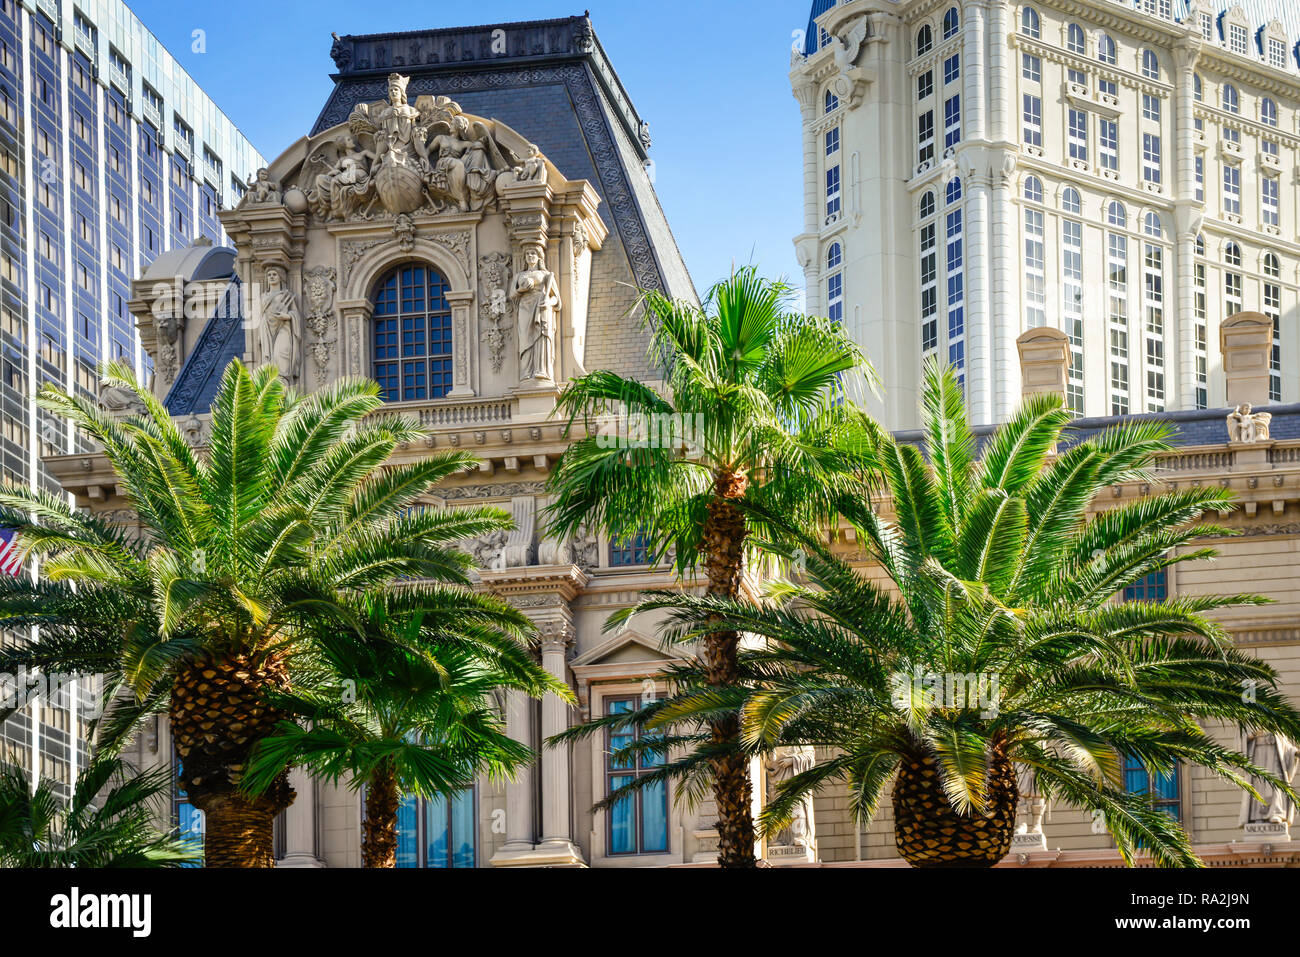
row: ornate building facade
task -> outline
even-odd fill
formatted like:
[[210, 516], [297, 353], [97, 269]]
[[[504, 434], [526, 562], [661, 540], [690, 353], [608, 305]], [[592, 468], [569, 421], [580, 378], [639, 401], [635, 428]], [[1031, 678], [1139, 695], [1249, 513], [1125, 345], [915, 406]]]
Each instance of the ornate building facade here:
[[[635, 318], [626, 314], [627, 281], [656, 286], [681, 299], [693, 295], [641, 164], [643, 126], [618, 86], [585, 18], [414, 35], [340, 38], [335, 44], [336, 90], [318, 127], [268, 166], [238, 208], [222, 215], [232, 247], [198, 245], [156, 264], [134, 283], [131, 307], [147, 350], [160, 355], [162, 327], [174, 327], [180, 367], [173, 384], [157, 389], [196, 444], [203, 445], [216, 378], [230, 357], [276, 364], [288, 381], [311, 390], [344, 375], [365, 374], [380, 381], [391, 409], [418, 418], [429, 435], [399, 454], [405, 462], [448, 447], [475, 451], [478, 471], [443, 484], [428, 497], [432, 505], [494, 504], [513, 514], [515, 530], [466, 543], [480, 568], [478, 585], [508, 599], [537, 623], [540, 662], [575, 691], [579, 707], [513, 696], [501, 701], [511, 734], [532, 745], [591, 715], [618, 713], [666, 690], [661, 673], [679, 651], [661, 647], [654, 616], [607, 633], [608, 615], [634, 603], [643, 589], [674, 584], [638, 543], [585, 534], [559, 542], [545, 532], [546, 476], [567, 445], [552, 413], [562, 382], [578, 371], [610, 365], [655, 380]], [[717, 858], [711, 801], [690, 809], [650, 789], [607, 813], [592, 805], [645, 767], [618, 765], [608, 755], [624, 741], [595, 739], [564, 749], [547, 749], [512, 783], [477, 780], [449, 799], [403, 804], [399, 864], [406, 867], [708, 866]], [[1181, 446], [1160, 467], [1169, 484], [1223, 482], [1242, 495], [1241, 537], [1224, 543], [1225, 558], [1145, 582], [1142, 597], [1207, 590], [1260, 590], [1279, 600], [1230, 621], [1235, 637], [1280, 668], [1289, 694], [1300, 695], [1300, 406], [1277, 406], [1262, 415], [1245, 404], [1266, 404], [1272, 325], [1266, 315], [1237, 315], [1220, 342], [1229, 410], [1169, 412]], [[1282, 800], [1258, 810], [1200, 770], [1173, 768], [1154, 780], [1131, 768], [1128, 783], [1183, 820], [1204, 858], [1216, 864], [1300, 863], [1289, 839], [1294, 810]], [[849, 819], [847, 794], [829, 791], [801, 808], [789, 830], [758, 844], [757, 853], [774, 866], [898, 865], [888, 815], [866, 829]], [[298, 798], [279, 822], [279, 859], [284, 866], [359, 866], [362, 804], [355, 790], [295, 776]], [[1027, 787], [1011, 866], [1118, 865], [1109, 835], [1087, 813], [1049, 807]], [[47, 465], [80, 504], [129, 525], [134, 520], [103, 457], [90, 453], [52, 457]], [[1012, 342], [1017, 377], [1029, 391], [1068, 388], [1070, 343], [1064, 332], [1042, 326]], [[789, 748], [752, 767], [759, 802], [776, 782], [807, 768], [816, 755]], [[135, 758], [144, 766], [172, 761], [168, 730], [162, 721], [137, 740]], [[1285, 774], [1296, 771], [1291, 743], [1262, 738], [1242, 744]], [[175, 821], [192, 830], [197, 816], [178, 793]], [[532, 116], [517, 103], [556, 104], [568, 97], [573, 105]], [[835, 547], [852, 557], [860, 545], [842, 531]], [[1084, 433], [1116, 420], [1080, 419]], [[1111, 492], [1119, 500], [1141, 491], [1123, 486]]]
[[887, 376], [885, 399], [875, 410], [894, 428], [915, 424], [917, 368], [933, 355], [962, 369], [976, 422], [1004, 421], [1020, 393], [1015, 338], [1027, 329], [1048, 325], [1071, 338], [1070, 406], [1084, 416], [1214, 408], [1224, 401], [1224, 377], [1215, 346], [1223, 320], [1246, 309], [1268, 314], [1275, 324], [1269, 402], [1300, 401], [1300, 181], [1296, 174], [1300, 135], [1300, 13], [1283, 0], [816, 0], [806, 35], [793, 57], [791, 80], [803, 117], [805, 227], [796, 241], [812, 312], [840, 317]]

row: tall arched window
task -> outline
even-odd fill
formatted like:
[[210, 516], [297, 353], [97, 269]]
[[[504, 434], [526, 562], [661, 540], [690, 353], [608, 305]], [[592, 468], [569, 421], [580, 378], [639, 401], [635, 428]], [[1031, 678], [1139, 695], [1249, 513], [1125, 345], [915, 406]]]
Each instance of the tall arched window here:
[[1107, 220], [1110, 225], [1120, 228], [1126, 228], [1127, 224], [1127, 215], [1124, 207], [1119, 201], [1113, 201], [1108, 205], [1107, 212]]
[[1027, 36], [1036, 39], [1040, 39], [1041, 29], [1041, 23], [1039, 15], [1033, 7], [1026, 6], [1022, 11], [1021, 24], [1022, 33]]
[[1203, 82], [1199, 72], [1194, 75], [1194, 100], [1197, 102], [1203, 102]]
[[836, 242], [829, 247], [827, 255], [827, 269], [833, 269], [838, 268], [842, 261], [842, 247], [840, 243]]
[[828, 89], [825, 94], [825, 113], [829, 114], [835, 111], [839, 106], [839, 102], [838, 98], [832, 91]]
[[1036, 203], [1042, 203], [1044, 194], [1041, 181], [1036, 176], [1029, 176], [1024, 183], [1023, 191], [1025, 199]]
[[1062, 209], [1066, 212], [1076, 214], [1081, 214], [1081, 203], [1080, 194], [1072, 187], [1066, 187], [1062, 195]]
[[945, 193], [946, 203], [950, 205], [956, 202], [962, 198], [962, 184], [960, 178], [955, 178], [947, 185]]
[[960, 27], [960, 17], [957, 8], [953, 7], [945, 13], [943, 21], [943, 36], [945, 40], [949, 39], [956, 35]]
[[445, 397], [453, 388], [451, 310], [446, 298], [449, 287], [445, 278], [431, 268], [419, 263], [408, 263], [393, 269], [377, 283], [373, 294], [374, 358], [374, 377], [381, 387], [383, 400], [389, 402], [426, 400]]
[[1150, 79], [1160, 80], [1160, 69], [1158, 57], [1153, 51], [1149, 50], [1143, 50], [1141, 60], [1141, 71], [1143, 76]]
[[933, 215], [935, 211], [935, 199], [933, 191], [927, 191], [922, 197], [920, 204], [920, 212], [921, 218], [927, 218]]
[[1226, 111], [1235, 114], [1240, 113], [1240, 98], [1237, 89], [1232, 84], [1225, 84], [1222, 89], [1221, 100], [1222, 108]]
[[1117, 65], [1117, 50], [1115, 42], [1108, 34], [1102, 34], [1099, 40], [1098, 47], [1098, 58], [1100, 62], [1109, 65]]
[[925, 24], [918, 30], [916, 41], [916, 56], [921, 56], [931, 51], [933, 44], [933, 32], [930, 24]]
[[1240, 248], [1235, 242], [1229, 241], [1224, 248], [1224, 260], [1227, 265], [1236, 267], [1240, 267], [1242, 262], [1242, 256]]
[[1163, 228], [1161, 220], [1158, 214], [1154, 212], [1148, 212], [1145, 217], [1144, 222], [1144, 232], [1149, 236], [1155, 238], [1163, 238]]
[[1067, 27], [1066, 47], [1069, 52], [1081, 55], [1085, 53], [1085, 37], [1083, 29], [1077, 23], [1072, 23]]
[[1260, 118], [1262, 123], [1268, 126], [1276, 128], [1278, 125], [1278, 110], [1276, 101], [1268, 97], [1261, 99], [1260, 110]]

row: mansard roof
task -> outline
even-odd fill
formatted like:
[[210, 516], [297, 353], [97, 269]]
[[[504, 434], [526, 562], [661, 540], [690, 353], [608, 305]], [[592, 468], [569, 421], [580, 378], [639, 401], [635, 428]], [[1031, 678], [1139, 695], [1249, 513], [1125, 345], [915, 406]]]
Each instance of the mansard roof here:
[[384, 100], [387, 75], [394, 70], [411, 77], [407, 95], [413, 101], [420, 95], [449, 96], [467, 113], [496, 119], [536, 144], [568, 180], [589, 180], [601, 200], [599, 214], [625, 252], [636, 284], [680, 299], [695, 300], [697, 295], [647, 171], [650, 133], [606, 56], [587, 16], [549, 20], [337, 37], [330, 53], [336, 63], [335, 86], [312, 131], [312, 136], [346, 121], [356, 104]]

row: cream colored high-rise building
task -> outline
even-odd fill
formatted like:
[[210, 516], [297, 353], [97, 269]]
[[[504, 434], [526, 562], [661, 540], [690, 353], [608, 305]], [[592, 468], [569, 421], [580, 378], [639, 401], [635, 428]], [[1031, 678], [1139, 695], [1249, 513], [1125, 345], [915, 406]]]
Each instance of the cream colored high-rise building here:
[[1081, 0], [1022, 3], [1000, 0], [815, 0], [808, 30], [793, 58], [791, 81], [803, 115], [805, 227], [795, 241], [805, 273], [809, 311], [841, 318], [870, 354], [887, 385], [880, 414], [895, 429], [915, 425], [918, 368], [931, 355], [961, 368], [975, 421], [1005, 421], [1021, 392], [1015, 338], [1034, 326], [1055, 326], [1072, 339], [1069, 399], [1078, 413], [1093, 416], [1222, 407], [1226, 394], [1217, 346], [1222, 320], [1242, 311], [1260, 311], [1275, 320], [1270, 401], [1300, 400], [1300, 325], [1297, 321], [1300, 181], [1295, 175], [1300, 138], [1300, 5], [1282, 0]]

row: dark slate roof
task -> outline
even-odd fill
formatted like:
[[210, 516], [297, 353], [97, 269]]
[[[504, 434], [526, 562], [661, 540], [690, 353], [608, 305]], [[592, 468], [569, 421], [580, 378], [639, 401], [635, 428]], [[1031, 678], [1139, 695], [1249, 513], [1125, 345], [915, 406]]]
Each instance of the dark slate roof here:
[[198, 340], [188, 356], [164, 402], [169, 412], [176, 417], [208, 413], [215, 395], [223, 372], [232, 359], [243, 357], [245, 345], [240, 281], [232, 272], [224, 294], [213, 315], [207, 318]]
[[[1180, 448], [1228, 443], [1227, 418], [1233, 409], [1219, 409], [1176, 411], [1172, 412], [1084, 418], [1076, 419], [1068, 426], [1062, 444], [1066, 447], [1096, 436], [1106, 429], [1126, 422], [1153, 420], [1168, 422], [1175, 429], [1170, 443]], [[1300, 403], [1286, 405], [1256, 406], [1253, 411], [1271, 413], [1270, 437], [1277, 440], [1300, 439]], [[921, 429], [896, 432], [894, 437], [901, 442], [921, 445], [925, 437]], [[994, 431], [994, 425], [978, 426], [973, 430], [981, 445]]]
[[[454, 99], [466, 112], [499, 120], [536, 144], [569, 180], [590, 180], [601, 199], [600, 216], [624, 248], [637, 285], [691, 301], [697, 294], [644, 166], [650, 144], [649, 132], [604, 52], [587, 16], [550, 20], [340, 37], [330, 52], [337, 67], [334, 88], [313, 129], [313, 135], [345, 122], [356, 104], [384, 100], [387, 74], [398, 71], [411, 77], [407, 96], [445, 95]], [[504, 36], [505, 52], [493, 47]]]
[[811, 10], [805, 38], [804, 55], [809, 56], [818, 51], [819, 29], [816, 20], [823, 14], [836, 5], [836, 0], [814, 0]]

